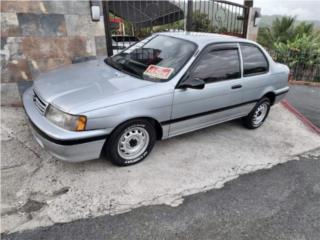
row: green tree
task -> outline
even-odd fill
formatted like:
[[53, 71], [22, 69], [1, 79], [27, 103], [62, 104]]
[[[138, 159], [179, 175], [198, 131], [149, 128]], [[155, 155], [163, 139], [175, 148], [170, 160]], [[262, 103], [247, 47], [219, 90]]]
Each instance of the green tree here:
[[298, 64], [302, 64], [305, 66], [311, 66], [315, 64], [320, 64], [320, 34], [309, 34], [303, 33], [301, 34], [297, 34], [295, 38], [291, 40], [289, 40], [285, 43], [279, 42], [274, 44], [274, 48], [276, 52], [275, 60], [277, 61], [284, 62], [288, 63], [291, 68]]
[[[212, 23], [207, 14], [203, 13], [202, 13], [198, 10], [193, 12], [192, 18], [191, 31], [204, 32], [214, 32], [214, 30], [218, 31], [213, 27]], [[172, 30], [184, 30], [184, 20], [180, 20], [173, 23], [163, 25], [159, 26], [153, 27], [153, 31], [156, 32]]]
[[309, 23], [302, 21], [304, 22], [302, 22], [295, 27], [294, 32], [294, 36], [297, 37], [295, 36], [305, 34], [308, 35], [312, 35], [314, 32], [314, 25], [313, 23]]
[[319, 71], [320, 67], [320, 35], [319, 31], [315, 31], [313, 23], [302, 22], [298, 24], [296, 22], [295, 17], [281, 17], [283, 18], [278, 18], [272, 23], [271, 27], [261, 28], [258, 34], [258, 42], [268, 48], [275, 61], [286, 63], [291, 69], [294, 79], [303, 80], [301, 79], [319, 81], [320, 79]]
[[298, 25], [296, 22], [296, 17], [285, 16], [283, 17], [275, 19], [270, 27], [263, 27], [259, 29], [258, 37], [257, 41], [262, 45], [270, 49], [274, 49], [277, 44], [281, 43], [286, 44], [294, 41], [303, 35], [311, 36], [311, 40], [315, 37], [314, 32], [314, 27], [313, 23], [301, 22]]
[[[207, 14], [203, 13], [202, 13], [198, 10], [193, 12], [192, 20], [191, 31], [204, 32], [217, 32], [218, 30], [222, 31], [225, 29], [217, 29], [213, 27], [212, 23]], [[180, 20], [175, 22], [167, 24], [156, 26], [153, 27], [140, 29], [140, 31], [136, 34], [140, 37], [143, 36], [147, 36], [155, 32], [159, 32], [173, 30], [184, 30], [184, 20]]]
[[184, 30], [184, 20], [181, 20], [171, 23], [158, 26], [153, 27], [153, 32], [160, 32], [172, 30]]
[[214, 28], [211, 21], [206, 13], [202, 13], [198, 10], [194, 12], [193, 12], [191, 28], [192, 31], [203, 32], [214, 32], [215, 29]]
[[280, 43], [278, 42], [286, 43], [286, 42], [294, 37], [295, 33], [294, 25], [296, 20], [296, 17], [285, 16], [285, 17], [275, 19], [272, 24], [271, 27], [264, 27], [259, 29], [258, 37], [257, 40], [260, 44], [268, 48], [272, 48], [274, 43]]

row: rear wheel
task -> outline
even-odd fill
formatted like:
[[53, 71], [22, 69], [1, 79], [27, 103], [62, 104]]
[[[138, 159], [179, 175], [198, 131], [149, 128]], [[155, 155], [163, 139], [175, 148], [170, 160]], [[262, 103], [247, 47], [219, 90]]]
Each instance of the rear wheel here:
[[120, 166], [126, 166], [134, 164], [139, 162], [146, 158], [151, 151], [155, 143], [156, 139], [156, 133], [153, 125], [149, 121], [143, 120], [134, 120], [123, 124], [116, 129], [112, 134], [105, 147], [105, 150], [111, 161], [113, 163]]
[[243, 118], [243, 123], [246, 128], [250, 129], [254, 129], [260, 127], [264, 122], [267, 117], [270, 110], [270, 107], [271, 103], [269, 98], [262, 98], [256, 105], [253, 109], [249, 114], [249, 115]]

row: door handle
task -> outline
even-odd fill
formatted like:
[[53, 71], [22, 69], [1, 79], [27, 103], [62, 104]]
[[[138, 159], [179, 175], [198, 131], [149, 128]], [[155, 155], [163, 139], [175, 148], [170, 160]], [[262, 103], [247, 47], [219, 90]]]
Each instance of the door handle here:
[[232, 89], [235, 89], [242, 88], [242, 85], [238, 84], [239, 85], [234, 85], [230, 88]]

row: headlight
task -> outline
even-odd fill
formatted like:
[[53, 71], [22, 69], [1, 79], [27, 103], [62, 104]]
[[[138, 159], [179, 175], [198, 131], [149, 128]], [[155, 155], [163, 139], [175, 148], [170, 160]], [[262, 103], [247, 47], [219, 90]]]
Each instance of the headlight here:
[[86, 120], [87, 120], [85, 116], [76, 115], [72, 115], [64, 112], [56, 108], [51, 105], [49, 105], [45, 115], [47, 119], [54, 123], [55, 124], [65, 129], [73, 131], [81, 131], [85, 130], [86, 124]]

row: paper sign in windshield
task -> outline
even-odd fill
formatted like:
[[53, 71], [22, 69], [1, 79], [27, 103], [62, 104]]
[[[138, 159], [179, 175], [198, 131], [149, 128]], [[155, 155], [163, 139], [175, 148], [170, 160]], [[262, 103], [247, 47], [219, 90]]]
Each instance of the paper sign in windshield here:
[[144, 74], [150, 77], [155, 78], [164, 79], [168, 79], [174, 70], [173, 68], [160, 67], [160, 66], [153, 65], [149, 65], [147, 69], [144, 72]]

